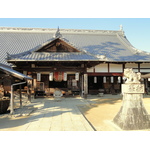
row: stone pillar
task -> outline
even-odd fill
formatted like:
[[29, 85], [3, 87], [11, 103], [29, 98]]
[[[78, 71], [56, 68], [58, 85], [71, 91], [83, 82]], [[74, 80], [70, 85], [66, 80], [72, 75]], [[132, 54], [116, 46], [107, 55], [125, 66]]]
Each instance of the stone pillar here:
[[[135, 130], [146, 129], [150, 128], [150, 118], [145, 108], [142, 100], [143, 98], [144, 88], [144, 84], [139, 83], [136, 79], [136, 82], [133, 82], [133, 80], [128, 81], [127, 80], [125, 84], [122, 84], [123, 102], [119, 112], [118, 113], [113, 120], [113, 122], [121, 128], [121, 129], [126, 130]], [[133, 74], [136, 76], [131, 76], [133, 77], [137, 76], [136, 75], [137, 74]]]
[[88, 90], [88, 75], [86, 74], [84, 74], [84, 98], [87, 98]]

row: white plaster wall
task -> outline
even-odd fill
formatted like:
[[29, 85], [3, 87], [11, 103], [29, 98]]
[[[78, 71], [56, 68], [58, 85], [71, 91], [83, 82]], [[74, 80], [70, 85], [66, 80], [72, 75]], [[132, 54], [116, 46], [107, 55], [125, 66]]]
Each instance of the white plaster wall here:
[[142, 63], [141, 65], [140, 63], [140, 68], [150, 68], [150, 63]]
[[[150, 71], [150, 63], [144, 63], [140, 64], [140, 70], [141, 74], [143, 72], [149, 73]], [[138, 72], [138, 64], [132, 63], [127, 63], [125, 66], [125, 68], [137, 68], [132, 70], [135, 72]], [[142, 69], [143, 68], [145, 69]]]
[[132, 63], [126, 63], [125, 66], [125, 68], [138, 68], [138, 64]]
[[94, 68], [92, 67], [90, 68], [89, 69], [88, 67], [87, 72], [94, 72]]
[[95, 67], [95, 72], [108, 72], [108, 64], [107, 63], [105, 64], [100, 64], [96, 66]]
[[142, 72], [145, 73], [143, 72], [150, 73], [150, 69], [140, 69], [141, 74]]
[[134, 72], [138, 72], [138, 69], [133, 69]]
[[123, 69], [121, 68], [123, 68], [122, 65], [123, 64], [110, 64], [109, 67], [109, 72], [123, 72]]
[[[122, 64], [109, 64], [109, 69], [110, 69], [109, 71], [112, 72], [123, 72], [123, 69]], [[95, 72], [99, 73], [102, 72], [108, 72], [108, 68], [108, 64], [107, 63], [105, 64], [100, 64], [96, 66], [95, 67]], [[144, 64], [140, 64], [140, 72], [150, 72], [150, 63], [142, 63]], [[138, 64], [134, 63], [126, 63], [125, 66], [125, 68], [136, 68], [132, 70], [135, 72], [138, 72]], [[92, 67], [88, 69], [87, 68], [87, 72], [94, 72], [94, 68]], [[143, 68], [148, 68], [146, 69], [141, 69]]]

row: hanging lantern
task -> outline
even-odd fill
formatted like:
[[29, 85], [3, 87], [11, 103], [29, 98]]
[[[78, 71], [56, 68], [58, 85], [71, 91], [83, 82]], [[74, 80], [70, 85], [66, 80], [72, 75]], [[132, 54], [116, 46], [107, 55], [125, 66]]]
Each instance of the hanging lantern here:
[[65, 81], [67, 81], [67, 74], [68, 73], [64, 72], [63, 79]]
[[103, 77], [103, 83], [106, 83], [106, 77]]
[[118, 83], [121, 83], [121, 77], [118, 77]]
[[114, 83], [114, 77], [112, 75], [111, 79], [111, 83]]
[[97, 83], [97, 77], [94, 77], [94, 83]]
[[53, 81], [53, 73], [52, 71], [49, 75], [49, 81]]
[[65, 73], [61, 72], [54, 72], [54, 80], [57, 82], [61, 82], [63, 79], [63, 74]]
[[79, 73], [75, 73], [75, 80], [78, 81], [79, 79]]
[[41, 81], [41, 73], [37, 73], [37, 81]]

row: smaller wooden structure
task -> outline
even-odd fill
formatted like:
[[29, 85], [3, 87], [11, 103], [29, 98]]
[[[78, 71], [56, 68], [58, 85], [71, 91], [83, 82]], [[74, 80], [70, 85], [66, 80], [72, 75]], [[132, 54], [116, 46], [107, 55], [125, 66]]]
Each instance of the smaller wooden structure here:
[[[14, 86], [23, 84], [27, 82], [27, 80], [31, 80], [33, 79], [20, 73], [19, 72], [12, 69], [8, 66], [4, 65], [0, 63], [0, 96], [1, 108], [0, 113], [3, 113], [7, 111], [9, 104], [10, 102], [10, 114], [13, 114], [14, 112]], [[21, 86], [20, 89], [20, 106], [22, 107], [21, 90]]]

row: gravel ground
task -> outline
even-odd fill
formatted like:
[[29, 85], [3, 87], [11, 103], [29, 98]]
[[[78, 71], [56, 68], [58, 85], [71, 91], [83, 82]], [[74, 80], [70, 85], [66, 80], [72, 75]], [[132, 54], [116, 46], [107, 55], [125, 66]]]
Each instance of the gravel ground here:
[[[78, 107], [82, 113], [86, 118], [94, 127], [97, 131], [122, 131], [119, 127], [114, 124], [112, 120], [116, 115], [120, 109], [120, 108], [122, 104], [122, 96], [120, 95], [105, 95], [102, 97], [96, 97], [92, 96], [88, 98], [88, 100], [90, 104], [85, 106], [80, 106]], [[149, 114], [150, 114], [150, 96], [148, 95], [144, 95], [143, 102], [146, 109]]]

